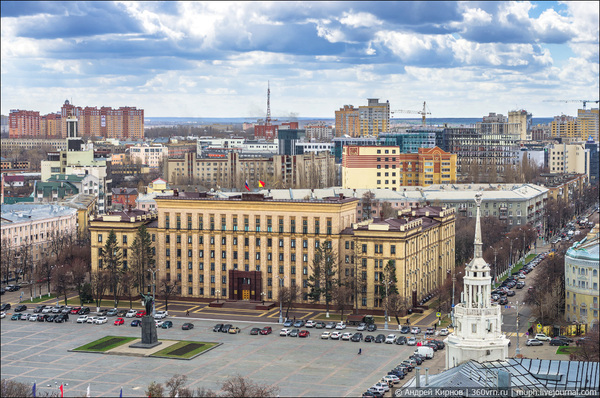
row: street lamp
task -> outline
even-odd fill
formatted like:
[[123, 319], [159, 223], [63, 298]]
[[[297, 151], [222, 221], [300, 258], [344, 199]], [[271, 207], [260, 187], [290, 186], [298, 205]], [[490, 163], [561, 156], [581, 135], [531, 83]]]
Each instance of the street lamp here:
[[262, 305], [264, 305], [266, 293], [263, 291], [262, 293], [261, 291]]
[[215, 292], [217, 297], [217, 303], [219, 303], [219, 295], [221, 292], [220, 290], [216, 290]]
[[148, 268], [148, 271], [152, 273], [153, 277], [153, 303], [152, 314], [153, 318], [155, 314], [155, 299], [156, 277], [155, 279], [156, 270], [151, 269], [153, 268]]
[[280, 324], [283, 323], [282, 310], [282, 300], [283, 298], [281, 293], [281, 289], [283, 286], [284, 277], [277, 276], [280, 282], [279, 300], [280, 302], [279, 321]]

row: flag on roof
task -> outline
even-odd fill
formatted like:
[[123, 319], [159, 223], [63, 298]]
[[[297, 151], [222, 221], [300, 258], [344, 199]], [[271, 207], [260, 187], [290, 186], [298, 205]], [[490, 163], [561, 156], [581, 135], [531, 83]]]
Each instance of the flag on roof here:
[[265, 187], [265, 183], [261, 180], [257, 181], [259, 182], [259, 186], [260, 188], [264, 188]]
[[247, 180], [245, 183], [245, 187], [249, 192], [250, 190], [249, 185]]

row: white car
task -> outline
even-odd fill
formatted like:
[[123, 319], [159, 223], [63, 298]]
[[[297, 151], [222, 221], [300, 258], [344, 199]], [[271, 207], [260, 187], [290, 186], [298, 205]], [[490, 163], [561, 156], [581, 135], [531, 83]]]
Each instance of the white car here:
[[95, 324], [102, 324], [107, 323], [108, 318], [105, 316], [99, 316], [101, 317], [97, 317], [95, 321]]
[[391, 334], [387, 336], [385, 342], [387, 344], [393, 344], [395, 342], [396, 338], [397, 337], [393, 334]]
[[86, 315], [82, 315], [78, 317], [77, 322], [78, 323], [86, 323], [89, 317]]
[[86, 322], [88, 323], [95, 324], [95, 322], [98, 317], [96, 316], [90, 316], [88, 317]]
[[332, 332], [330, 337], [331, 339], [335, 339], [339, 340], [341, 336], [341, 333], [336, 331], [334, 332]]
[[281, 330], [279, 335], [282, 336], [288, 336], [290, 334], [291, 330], [292, 329], [285, 328]]
[[357, 326], [357, 331], [363, 331], [367, 329], [367, 327], [366, 323], [360, 323], [358, 327]]
[[48, 306], [44, 308], [41, 312], [44, 314], [51, 313], [53, 308], [53, 307]]
[[543, 333], [539, 333], [535, 335], [534, 339], [536, 339], [542, 341], [547, 341], [551, 340], [551, 338]]
[[326, 331], [322, 333], [320, 337], [322, 338], [320, 339], [329, 339], [331, 335], [331, 333], [327, 331]]
[[386, 392], [390, 390], [388, 383], [386, 382], [378, 382], [380, 383], [376, 383], [374, 386], [383, 388]]
[[354, 333], [348, 332], [347, 332], [343, 334], [341, 338], [342, 340], [346, 340], [349, 341], [353, 334]]
[[383, 395], [386, 391], [383, 387], [379, 387], [374, 385], [375, 386], [370, 387], [369, 390], [369, 391], [373, 392], [377, 392]]
[[132, 318], [136, 316], [137, 312], [137, 310], [131, 309], [126, 313], [126, 317], [128, 318]]
[[157, 319], [163, 319], [167, 317], [168, 316], [168, 312], [166, 311], [157, 311], [155, 314], [154, 318]]
[[28, 318], [29, 321], [37, 321], [37, 314], [30, 314]]
[[316, 324], [316, 322], [312, 320], [308, 320], [305, 325], [305, 327], [309, 328], [313, 328]]
[[158, 328], [163, 326], [161, 325], [163, 325], [165, 321], [155, 321], [155, 326]]
[[337, 322], [335, 329], [338, 330], [342, 330], [346, 328], [346, 326], [343, 322], [339, 322], [338, 324]]
[[328, 322], [325, 327], [327, 329], [334, 329], [336, 325], [335, 322]]
[[1, 312], [0, 315], [0, 319], [2, 319], [6, 317], [6, 316], [5, 312]]
[[411, 332], [413, 334], [419, 334], [421, 331], [422, 330], [418, 327], [412, 327]]
[[442, 329], [441, 329], [439, 333], [441, 337], [442, 336], [447, 336], [449, 333], [448, 329], [444, 328]]
[[409, 346], [415, 346], [417, 343], [417, 341], [415, 337], [413, 336], [408, 339], [406, 344]]
[[382, 380], [387, 383], [391, 381], [392, 383], [396, 384], [400, 382], [400, 380], [398, 376], [394, 375], [385, 375]]

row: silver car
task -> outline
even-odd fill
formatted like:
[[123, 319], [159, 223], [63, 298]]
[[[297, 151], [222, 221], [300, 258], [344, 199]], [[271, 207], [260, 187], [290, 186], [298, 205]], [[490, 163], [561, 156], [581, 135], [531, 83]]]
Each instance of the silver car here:
[[357, 331], [362, 331], [366, 330], [367, 326], [366, 323], [360, 323], [358, 327], [357, 326]]

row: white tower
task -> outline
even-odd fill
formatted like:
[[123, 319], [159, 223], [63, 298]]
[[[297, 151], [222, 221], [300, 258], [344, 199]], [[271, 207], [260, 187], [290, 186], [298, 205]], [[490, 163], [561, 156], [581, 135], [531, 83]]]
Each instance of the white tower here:
[[461, 302], [454, 307], [454, 331], [445, 340], [447, 345], [446, 354], [446, 370], [466, 361], [473, 360], [480, 362], [499, 360], [504, 360], [508, 355], [508, 348], [509, 340], [501, 331], [502, 320], [501, 307], [495, 303], [491, 305], [491, 276], [489, 267], [482, 256], [482, 245], [480, 215], [481, 193], [476, 193], [475, 200], [477, 206], [474, 248], [474, 258], [466, 267], [464, 279], [464, 290], [461, 296]]

